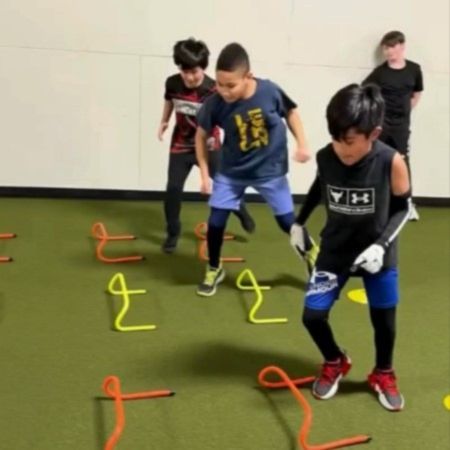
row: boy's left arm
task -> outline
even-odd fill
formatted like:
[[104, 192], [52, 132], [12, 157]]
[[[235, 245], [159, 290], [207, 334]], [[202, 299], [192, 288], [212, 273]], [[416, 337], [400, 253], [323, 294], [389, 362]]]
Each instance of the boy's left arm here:
[[353, 264], [354, 268], [361, 267], [371, 273], [376, 273], [380, 271], [383, 266], [383, 258], [386, 250], [396, 238], [408, 220], [411, 202], [411, 193], [409, 176], [407, 167], [405, 162], [399, 153], [396, 153], [392, 161], [391, 174], [391, 192], [389, 218], [388, 222], [384, 230], [376, 242], [363, 251], [356, 259]]
[[312, 212], [320, 202], [321, 198], [321, 189], [319, 175], [317, 175], [307, 194], [302, 207], [295, 221], [290, 230], [290, 242], [292, 247], [301, 258], [305, 260], [309, 274], [311, 274], [316, 262], [319, 251], [319, 247], [314, 241], [309, 234], [305, 224]]
[[411, 108], [413, 109], [418, 103], [421, 97], [422, 92], [424, 88], [423, 83], [423, 76], [422, 71], [420, 66], [418, 66], [415, 78], [415, 82], [414, 89], [413, 93], [411, 97]]
[[307, 162], [311, 157], [304, 131], [304, 127], [297, 108], [293, 108], [286, 112], [286, 121], [289, 128], [296, 141], [296, 148], [294, 156], [295, 160], [302, 163]]
[[413, 110], [418, 103], [421, 97], [422, 92], [414, 92], [411, 98], [411, 107]]

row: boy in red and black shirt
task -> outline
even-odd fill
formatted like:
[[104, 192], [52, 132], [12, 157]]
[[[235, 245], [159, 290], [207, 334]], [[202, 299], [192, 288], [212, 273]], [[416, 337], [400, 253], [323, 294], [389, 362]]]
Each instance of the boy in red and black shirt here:
[[[215, 90], [215, 81], [204, 73], [208, 65], [209, 50], [203, 42], [191, 38], [186, 40], [179, 41], [175, 44], [173, 56], [174, 62], [179, 68], [179, 73], [168, 77], [165, 84], [164, 106], [161, 121], [158, 132], [158, 138], [162, 140], [163, 135], [167, 128], [172, 112], [175, 111], [176, 121], [171, 140], [168, 173], [168, 178], [164, 206], [167, 236], [162, 246], [164, 252], [171, 253], [175, 250], [181, 230], [180, 213], [183, 189], [187, 178], [193, 166], [197, 164], [195, 152], [195, 135], [197, 127], [196, 115], [203, 103]], [[218, 151], [221, 145], [220, 138], [220, 130], [216, 128], [211, 131], [208, 141], [210, 173], [213, 178], [217, 170], [219, 162]], [[248, 232], [253, 232], [255, 227], [254, 221], [248, 213], [243, 203], [236, 214], [240, 221], [243, 228]]]

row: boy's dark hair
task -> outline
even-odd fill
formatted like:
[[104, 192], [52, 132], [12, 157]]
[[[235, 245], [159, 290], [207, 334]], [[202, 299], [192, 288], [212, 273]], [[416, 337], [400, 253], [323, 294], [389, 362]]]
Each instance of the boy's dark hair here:
[[203, 41], [195, 40], [193, 37], [188, 39], [179, 41], [173, 46], [173, 58], [175, 65], [179, 66], [183, 70], [189, 70], [198, 67], [205, 69], [207, 68], [209, 60], [209, 51], [206, 45]]
[[331, 99], [327, 107], [326, 114], [328, 125], [328, 129], [333, 139], [339, 141], [345, 138], [349, 130], [353, 129], [358, 133], [364, 134], [367, 138], [375, 128], [382, 125], [384, 114], [384, 101], [378, 86], [371, 84], [360, 85], [356, 84], [351, 84], [339, 90]]
[[392, 47], [398, 44], [403, 44], [405, 41], [405, 34], [400, 31], [391, 31], [387, 33], [382, 37], [380, 44], [382, 46]]
[[216, 65], [216, 70], [231, 72], [238, 69], [242, 69], [246, 72], [250, 70], [250, 63], [248, 54], [244, 47], [238, 43], [230, 43], [223, 48], [219, 55]]

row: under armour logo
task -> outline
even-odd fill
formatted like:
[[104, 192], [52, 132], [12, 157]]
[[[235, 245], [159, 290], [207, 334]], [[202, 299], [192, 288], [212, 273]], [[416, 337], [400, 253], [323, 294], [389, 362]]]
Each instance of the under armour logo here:
[[351, 203], [354, 204], [361, 203], [366, 204], [370, 203], [370, 194], [367, 192], [359, 196], [355, 193], [352, 193], [351, 196]]
[[350, 188], [338, 186], [327, 185], [328, 201], [328, 206], [331, 211], [342, 214], [351, 215], [373, 214], [375, 211], [375, 190], [373, 187], [361, 188]]
[[334, 191], [330, 189], [330, 194], [333, 198], [334, 202], [339, 203], [344, 193], [343, 191]]

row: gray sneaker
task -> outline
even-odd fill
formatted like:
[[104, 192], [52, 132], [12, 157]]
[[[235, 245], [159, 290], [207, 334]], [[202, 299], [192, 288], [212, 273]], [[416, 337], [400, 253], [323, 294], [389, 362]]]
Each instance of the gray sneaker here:
[[206, 297], [212, 296], [216, 293], [217, 285], [222, 282], [225, 276], [225, 270], [221, 267], [217, 268], [213, 268], [208, 265], [207, 268], [204, 280], [197, 288], [197, 294], [201, 296], [208, 296]]
[[320, 375], [316, 379], [312, 387], [313, 396], [319, 399], [326, 400], [331, 398], [336, 394], [341, 378], [347, 374], [351, 368], [351, 360], [347, 355], [343, 354], [337, 361], [333, 362], [324, 361]]
[[173, 253], [176, 249], [178, 240], [179, 239], [179, 235], [167, 235], [167, 236], [164, 242], [161, 247], [163, 252], [169, 254]]
[[378, 395], [379, 401], [383, 407], [391, 411], [401, 411], [404, 407], [405, 402], [403, 397], [397, 387], [395, 373], [391, 370], [385, 371], [374, 369], [372, 373], [368, 375], [368, 382], [370, 386]]

